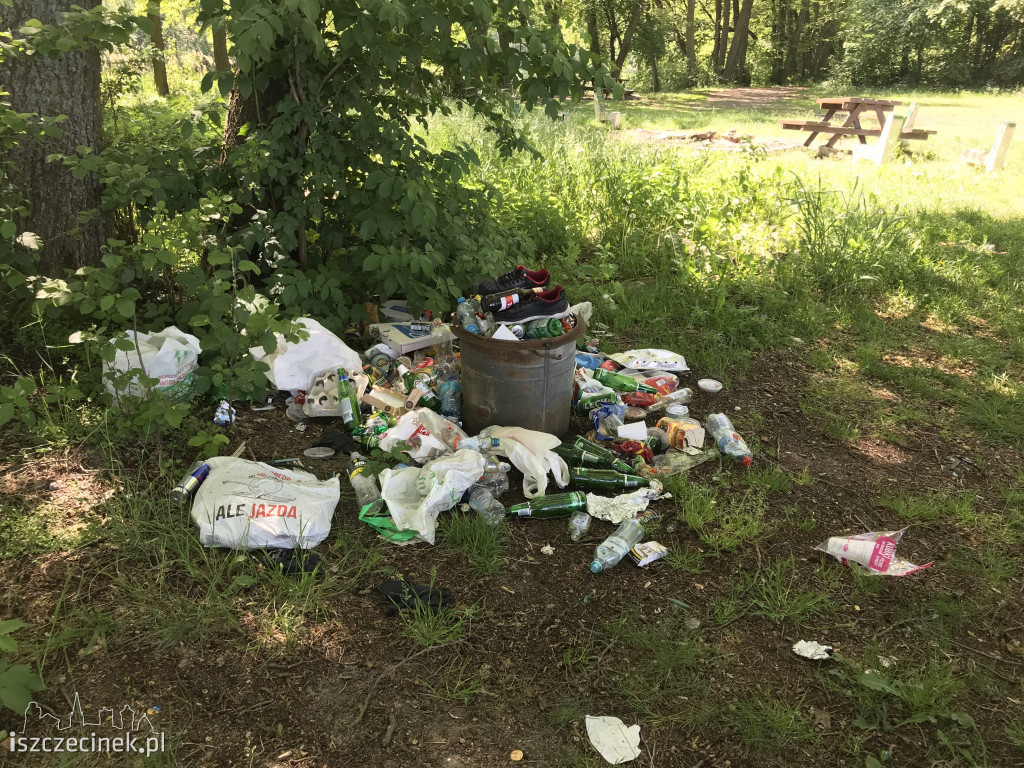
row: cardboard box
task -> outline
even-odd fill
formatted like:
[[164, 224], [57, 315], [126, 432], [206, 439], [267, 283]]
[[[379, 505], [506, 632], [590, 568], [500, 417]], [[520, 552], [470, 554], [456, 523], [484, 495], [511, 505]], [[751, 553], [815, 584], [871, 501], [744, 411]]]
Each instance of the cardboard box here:
[[427, 324], [428, 328], [424, 330], [419, 329], [416, 324], [402, 323], [381, 323], [370, 326], [370, 332], [373, 337], [379, 340], [398, 353], [405, 354], [440, 343], [446, 339], [453, 340], [454, 336], [446, 325], [442, 325], [440, 332], [433, 332], [433, 328]]

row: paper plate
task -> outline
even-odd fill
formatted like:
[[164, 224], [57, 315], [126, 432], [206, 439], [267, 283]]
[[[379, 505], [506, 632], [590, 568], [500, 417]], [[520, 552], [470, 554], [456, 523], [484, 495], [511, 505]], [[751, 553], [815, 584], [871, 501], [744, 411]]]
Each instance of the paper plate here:
[[325, 459], [333, 457], [335, 455], [335, 451], [328, 447], [312, 447], [303, 451], [303, 455], [310, 458], [319, 459]]
[[710, 393], [716, 393], [721, 391], [723, 387], [722, 383], [713, 379], [702, 379], [698, 381], [698, 386], [702, 391]]

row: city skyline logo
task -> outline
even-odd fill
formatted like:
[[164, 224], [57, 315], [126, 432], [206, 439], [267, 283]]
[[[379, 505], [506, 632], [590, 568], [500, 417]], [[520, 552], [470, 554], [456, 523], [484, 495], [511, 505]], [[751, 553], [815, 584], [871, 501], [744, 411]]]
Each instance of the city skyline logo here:
[[[29, 703], [24, 714], [21, 732], [9, 734], [10, 752], [74, 753], [95, 752], [151, 754], [164, 751], [165, 740], [163, 732], [157, 732], [149, 717], [150, 711], [138, 712], [129, 704], [119, 707], [99, 706], [94, 720], [87, 718], [78, 693], [76, 691], [68, 717], [60, 718], [34, 700]], [[96, 728], [121, 730], [122, 735], [97, 735]], [[43, 736], [29, 736], [29, 732], [41, 732]]]

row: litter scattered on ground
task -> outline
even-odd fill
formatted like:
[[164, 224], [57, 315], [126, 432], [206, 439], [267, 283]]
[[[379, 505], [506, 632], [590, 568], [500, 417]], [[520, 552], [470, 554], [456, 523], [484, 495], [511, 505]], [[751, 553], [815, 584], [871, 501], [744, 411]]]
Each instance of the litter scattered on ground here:
[[309, 458], [316, 459], [327, 459], [331, 458], [335, 455], [336, 451], [329, 447], [314, 447], [304, 450], [303, 455]]
[[839, 536], [831, 537], [814, 548], [818, 551], [827, 552], [845, 565], [854, 564], [862, 566], [870, 573], [897, 576], [903, 576], [930, 567], [933, 563], [917, 566], [896, 555], [896, 548], [906, 529], [897, 531], [883, 532], [872, 532], [846, 537]]
[[817, 661], [831, 659], [833, 652], [832, 646], [824, 645], [814, 641], [801, 640], [794, 644], [792, 648], [794, 653], [802, 658], [809, 660]]
[[549, 556], [554, 556], [555, 552], [554, 548], [550, 545], [545, 545], [540, 550], [542, 554]]
[[514, 762], [518, 762], [523, 760], [524, 754], [522, 750], [515, 750], [510, 753], [510, 760]]
[[705, 378], [698, 381], [698, 388], [707, 393], [719, 393], [723, 388], [722, 383], [714, 379]]
[[620, 718], [607, 716], [596, 716], [586, 715], [586, 727], [590, 742], [606, 762], [615, 765], [633, 760], [640, 755], [640, 728], [638, 724], [627, 727]]
[[219, 426], [227, 426], [235, 422], [236, 414], [236, 410], [225, 400], [221, 400], [216, 410], [212, 421]]

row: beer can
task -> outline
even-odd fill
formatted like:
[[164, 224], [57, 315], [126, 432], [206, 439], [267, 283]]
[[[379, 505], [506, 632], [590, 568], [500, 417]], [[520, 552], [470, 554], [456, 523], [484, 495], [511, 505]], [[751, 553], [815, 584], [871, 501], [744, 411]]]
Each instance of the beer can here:
[[171, 490], [171, 499], [178, 503], [183, 503], [191, 498], [197, 489], [208, 476], [210, 472], [210, 465], [204, 461], [196, 461], [190, 468], [184, 478]]

